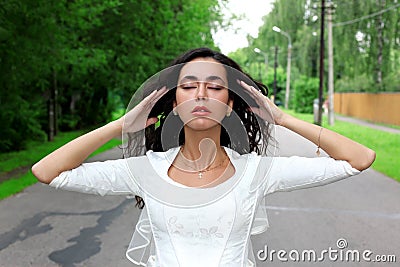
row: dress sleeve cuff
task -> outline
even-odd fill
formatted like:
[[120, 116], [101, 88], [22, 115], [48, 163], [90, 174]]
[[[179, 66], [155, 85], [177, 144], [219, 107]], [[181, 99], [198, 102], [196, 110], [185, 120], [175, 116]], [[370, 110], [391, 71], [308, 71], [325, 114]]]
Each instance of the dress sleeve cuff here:
[[53, 187], [58, 189], [58, 188], [62, 187], [62, 185], [65, 180], [67, 176], [69, 171], [65, 171], [61, 173], [60, 174], [60, 175], [54, 178], [49, 184], [49, 186]]

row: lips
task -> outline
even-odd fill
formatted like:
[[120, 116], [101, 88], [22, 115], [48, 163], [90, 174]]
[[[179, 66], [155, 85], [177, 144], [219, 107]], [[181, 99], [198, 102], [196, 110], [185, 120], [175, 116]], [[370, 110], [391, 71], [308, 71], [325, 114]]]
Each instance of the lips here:
[[204, 106], [196, 106], [192, 111], [193, 114], [197, 114], [201, 115], [204, 114], [208, 114], [212, 112], [206, 107]]

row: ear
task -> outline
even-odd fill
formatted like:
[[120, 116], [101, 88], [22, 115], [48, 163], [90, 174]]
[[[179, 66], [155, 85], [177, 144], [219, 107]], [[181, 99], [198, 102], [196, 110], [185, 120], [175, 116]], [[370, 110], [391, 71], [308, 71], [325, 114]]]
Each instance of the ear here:
[[173, 102], [173, 111], [172, 109], [173, 115], [177, 116], [178, 114], [176, 110], [177, 104], [175, 99]]
[[233, 99], [229, 99], [227, 105], [229, 106], [228, 111], [231, 112], [232, 112], [233, 106], [233, 101], [234, 103]]

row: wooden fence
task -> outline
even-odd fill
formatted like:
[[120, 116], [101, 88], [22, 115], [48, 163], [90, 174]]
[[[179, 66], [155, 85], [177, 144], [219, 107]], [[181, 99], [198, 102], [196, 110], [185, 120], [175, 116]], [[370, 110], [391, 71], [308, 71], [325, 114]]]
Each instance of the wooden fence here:
[[377, 94], [369, 93], [334, 93], [334, 107], [335, 113], [362, 119], [374, 122], [396, 125], [400, 125], [400, 93], [375, 93]]

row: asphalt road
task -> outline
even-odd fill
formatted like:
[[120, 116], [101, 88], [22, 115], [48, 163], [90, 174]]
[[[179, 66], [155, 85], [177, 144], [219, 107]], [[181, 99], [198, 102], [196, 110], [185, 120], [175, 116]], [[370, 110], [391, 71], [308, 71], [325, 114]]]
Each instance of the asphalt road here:
[[[393, 180], [373, 170], [369, 169], [357, 176], [326, 186], [284, 193], [276, 193], [267, 197], [267, 206], [269, 213], [270, 229], [265, 233], [252, 237], [254, 251], [258, 255], [257, 266], [400, 266], [400, 183]], [[28, 188], [21, 193], [0, 202], [0, 267], [36, 266], [134, 266], [124, 256], [140, 211], [134, 207], [135, 200], [122, 196], [114, 196], [102, 197], [58, 190], [39, 183]], [[277, 155], [283, 156], [292, 154], [310, 156], [315, 155], [315, 146], [284, 130], [279, 130], [277, 135], [280, 145]], [[374, 260], [376, 256], [395, 255], [397, 263], [367, 262], [363, 259], [363, 252], [365, 257]], [[94, 161], [120, 157], [120, 152], [114, 149], [96, 157]], [[307, 258], [311, 250], [315, 252], [318, 262], [310, 262]], [[358, 262], [348, 251], [361, 256]], [[293, 261], [298, 252], [300, 261]], [[301, 255], [305, 255], [306, 261], [301, 261]], [[278, 250], [283, 250], [278, 259]], [[341, 249], [337, 247], [342, 245], [348, 245]]]

